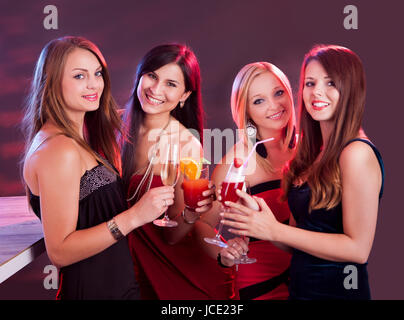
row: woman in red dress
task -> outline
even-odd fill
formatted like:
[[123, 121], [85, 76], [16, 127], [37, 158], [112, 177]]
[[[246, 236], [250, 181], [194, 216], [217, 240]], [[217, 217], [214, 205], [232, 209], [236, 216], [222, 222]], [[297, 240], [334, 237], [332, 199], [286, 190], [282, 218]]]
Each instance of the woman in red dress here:
[[[288, 80], [282, 71], [275, 66], [267, 62], [256, 62], [244, 66], [237, 75], [233, 84], [231, 100], [231, 107], [233, 118], [239, 130], [240, 136], [239, 142], [233, 146], [222, 160], [221, 164], [217, 165], [211, 179], [216, 185], [220, 185], [223, 181], [231, 163], [236, 157], [245, 160], [253, 144], [258, 140], [263, 140], [273, 136], [274, 140], [259, 145], [248, 162], [248, 166], [245, 173], [245, 180], [250, 186], [251, 193], [264, 199], [272, 207], [277, 220], [286, 224], [290, 216], [290, 211], [286, 202], [280, 202], [280, 185], [282, 174], [282, 168], [286, 161], [290, 160], [293, 154], [295, 143], [295, 118], [291, 88]], [[240, 238], [235, 238], [228, 240], [228, 247], [224, 249], [204, 242], [204, 236], [212, 237], [215, 233], [215, 227], [219, 221], [219, 214], [222, 210], [220, 204], [216, 201], [210, 211], [203, 216], [197, 225], [200, 243], [211, 257], [217, 259], [222, 266], [233, 267], [237, 258], [249, 248], [248, 256], [257, 259], [257, 263], [249, 264], [239, 264], [236, 276], [236, 282], [240, 299], [288, 299], [288, 270], [290, 262], [290, 254], [279, 249], [269, 242], [250, 238], [249, 244]]]
[[[142, 194], [150, 188], [161, 186], [159, 154], [160, 148], [172, 140], [178, 141], [181, 157], [203, 158], [203, 154], [200, 139], [203, 129], [203, 112], [201, 99], [200, 76], [199, 64], [193, 52], [186, 46], [174, 44], [156, 46], [146, 54], [138, 66], [133, 93], [124, 117], [129, 139], [123, 144], [122, 156], [123, 178], [130, 203], [136, 202]], [[221, 269], [216, 262], [211, 260], [196, 243], [193, 233], [194, 221], [184, 213], [184, 200], [182, 186], [182, 176], [175, 186], [175, 203], [168, 208], [169, 219], [177, 221], [178, 226], [161, 228], [150, 223], [130, 234], [128, 238], [143, 299], [229, 299], [233, 294], [233, 280], [231, 271]], [[199, 202], [198, 214], [210, 210], [212, 199]], [[207, 190], [207, 196], [214, 191]]]

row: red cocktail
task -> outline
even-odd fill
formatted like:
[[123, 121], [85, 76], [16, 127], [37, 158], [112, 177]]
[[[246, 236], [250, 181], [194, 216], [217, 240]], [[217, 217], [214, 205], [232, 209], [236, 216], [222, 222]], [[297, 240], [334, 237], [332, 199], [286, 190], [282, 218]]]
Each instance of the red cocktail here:
[[185, 204], [188, 209], [195, 210], [198, 206], [198, 202], [203, 200], [207, 198], [202, 195], [203, 192], [209, 189], [209, 181], [208, 179], [204, 179], [192, 180], [184, 179], [183, 184], [182, 182], [182, 187], [184, 191], [184, 198]]
[[182, 188], [184, 192], [184, 199], [185, 205], [189, 210], [194, 211], [198, 206], [198, 202], [199, 202], [207, 198], [202, 195], [203, 192], [209, 189], [209, 168], [207, 164], [203, 164], [201, 168], [199, 173], [195, 176], [190, 177], [186, 174], [184, 174], [184, 179], [182, 184]]
[[222, 198], [221, 202], [224, 204], [225, 201], [237, 202], [239, 200], [239, 196], [235, 193], [237, 189], [242, 190], [244, 183], [244, 181], [236, 182], [228, 182], [224, 181], [222, 184], [221, 193], [221, 198]]
[[[224, 201], [238, 202], [239, 197], [236, 193], [237, 189], [241, 190], [244, 184], [245, 177], [243, 173], [243, 169], [242, 164], [243, 164], [242, 159], [235, 158], [233, 162], [230, 166], [223, 182], [222, 182], [220, 194], [221, 196], [221, 202], [223, 203], [225, 212], [230, 209], [224, 205]], [[227, 247], [227, 243], [221, 240], [221, 232], [224, 223], [220, 222], [216, 235], [212, 238], [206, 237], [203, 239], [208, 243], [216, 245], [220, 247]]]

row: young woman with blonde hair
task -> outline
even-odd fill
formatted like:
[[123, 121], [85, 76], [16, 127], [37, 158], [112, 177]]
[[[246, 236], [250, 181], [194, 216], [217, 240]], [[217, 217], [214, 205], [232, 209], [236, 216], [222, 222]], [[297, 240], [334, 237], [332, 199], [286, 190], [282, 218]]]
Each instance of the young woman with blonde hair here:
[[[237, 75], [233, 84], [231, 99], [231, 108], [233, 119], [237, 126], [240, 134], [239, 141], [227, 153], [220, 164], [216, 166], [212, 179], [217, 186], [221, 184], [234, 158], [240, 158], [244, 160], [255, 142], [272, 137], [274, 140], [261, 144], [249, 161], [245, 179], [249, 185], [252, 193], [262, 198], [274, 207], [276, 218], [283, 224], [289, 219], [290, 212], [286, 202], [280, 203], [280, 185], [282, 174], [281, 170], [284, 165], [293, 155], [295, 142], [295, 118], [292, 92], [288, 79], [280, 69], [268, 62], [256, 62], [244, 66]], [[256, 239], [250, 239], [248, 256], [258, 260], [253, 264], [239, 264], [236, 276], [236, 285], [241, 299], [284, 299], [288, 297], [287, 284], [290, 255], [277, 248], [269, 242]], [[228, 247], [224, 249], [203, 242], [203, 238], [208, 236], [212, 237], [215, 233], [214, 229], [218, 222], [221, 209], [220, 203], [216, 202], [211, 210], [203, 216], [198, 224], [198, 229], [202, 245], [212, 258], [217, 258], [220, 264], [226, 266], [233, 266], [242, 253], [247, 251], [247, 242], [239, 238], [230, 239], [227, 243]]]

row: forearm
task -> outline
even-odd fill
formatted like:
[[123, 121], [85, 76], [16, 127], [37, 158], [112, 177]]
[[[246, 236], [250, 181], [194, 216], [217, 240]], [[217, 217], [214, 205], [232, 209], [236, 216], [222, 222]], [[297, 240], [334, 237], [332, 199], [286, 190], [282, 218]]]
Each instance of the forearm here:
[[[67, 266], [95, 255], [101, 252], [117, 242], [107, 226], [107, 221], [93, 227], [80, 230], [76, 230], [65, 237], [61, 243], [57, 246], [53, 246], [46, 242], [46, 235], [45, 240], [49, 257], [52, 262], [59, 267]], [[123, 235], [126, 236], [131, 231], [142, 224], [128, 209], [114, 217], [115, 222]]]
[[339, 262], [347, 262], [364, 263], [367, 259], [367, 255], [358, 243], [345, 234], [336, 234], [316, 232], [306, 230], [279, 223], [274, 234], [274, 241], [282, 243], [282, 244], [302, 251], [322, 259]]

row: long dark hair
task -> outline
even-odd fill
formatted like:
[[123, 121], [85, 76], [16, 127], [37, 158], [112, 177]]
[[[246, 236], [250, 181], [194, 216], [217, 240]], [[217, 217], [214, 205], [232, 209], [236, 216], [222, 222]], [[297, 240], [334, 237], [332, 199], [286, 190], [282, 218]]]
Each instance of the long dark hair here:
[[193, 133], [198, 133], [201, 144], [203, 141], [203, 126], [204, 118], [201, 95], [201, 81], [199, 64], [195, 55], [189, 47], [179, 44], [164, 44], [153, 48], [142, 59], [137, 68], [134, 87], [124, 115], [124, 122], [126, 134], [126, 138], [123, 142], [122, 151], [122, 174], [124, 183], [127, 188], [130, 179], [134, 172], [135, 164], [135, 152], [137, 145], [140, 128], [143, 123], [145, 115], [137, 95], [137, 90], [141, 77], [148, 72], [152, 72], [170, 63], [176, 63], [182, 71], [185, 82], [185, 91], [191, 91], [190, 95], [181, 109], [178, 105], [170, 114]]
[[[307, 176], [307, 182], [311, 190], [310, 210], [322, 208], [330, 209], [336, 206], [341, 201], [342, 193], [341, 177], [338, 162], [339, 156], [348, 141], [355, 138], [358, 134], [361, 128], [365, 104], [366, 86], [364, 69], [360, 58], [352, 51], [344, 47], [333, 45], [316, 45], [306, 55], [302, 65], [298, 100], [300, 125], [299, 139], [296, 156], [291, 160], [283, 179], [283, 189], [286, 196], [290, 189], [291, 185], [303, 176]], [[305, 71], [308, 63], [313, 60], [318, 61], [333, 80], [340, 95], [334, 118], [333, 129], [326, 146], [323, 145], [322, 137], [319, 122], [314, 120], [307, 111], [303, 99], [303, 95]], [[318, 164], [312, 165], [323, 147], [324, 153]]]
[[[30, 89], [25, 105], [25, 114], [22, 124], [26, 140], [25, 156], [35, 136], [47, 120], [53, 121], [63, 133], [73, 139], [81, 146], [109, 168], [111, 168], [98, 154], [99, 152], [105, 159], [119, 170], [120, 164], [119, 147], [115, 136], [121, 132], [121, 121], [117, 111], [117, 106], [111, 94], [111, 85], [106, 62], [97, 46], [89, 40], [81, 37], [66, 36], [51, 41], [44, 47], [38, 59]], [[77, 48], [87, 50], [94, 54], [102, 66], [102, 74], [104, 82], [104, 88], [100, 100], [99, 109], [85, 113], [84, 127], [85, 139], [81, 138], [75, 130], [72, 122], [65, 111], [66, 104], [63, 98], [61, 82], [64, 68], [68, 55]]]

